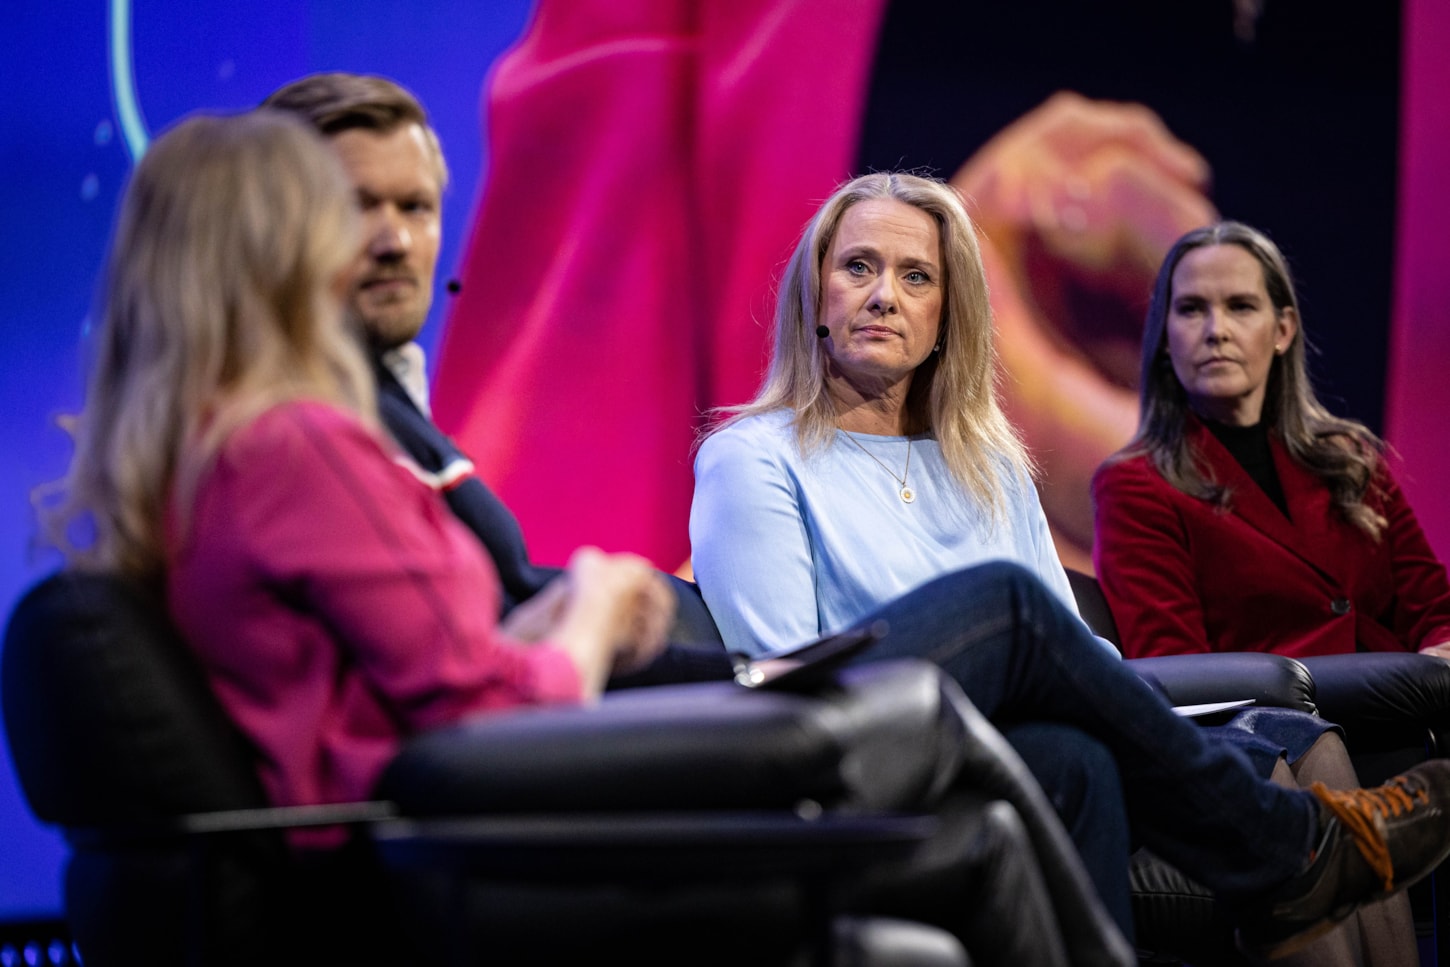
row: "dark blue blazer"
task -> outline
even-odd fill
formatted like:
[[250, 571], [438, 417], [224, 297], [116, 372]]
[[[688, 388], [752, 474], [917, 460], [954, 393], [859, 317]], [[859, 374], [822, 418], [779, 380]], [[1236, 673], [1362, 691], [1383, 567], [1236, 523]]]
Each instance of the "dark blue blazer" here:
[[[471, 461], [418, 407], [390, 371], [382, 364], [375, 364], [380, 418], [393, 438], [422, 469], [444, 481], [442, 493], [453, 513], [479, 538], [494, 563], [502, 585], [502, 614], [533, 595], [561, 572], [560, 568], [536, 564], [530, 560], [522, 530], [515, 516], [476, 474]], [[731, 671], [715, 625], [695, 584], [667, 574], [679, 600], [671, 650], [648, 672], [612, 683], [610, 687], [678, 680], [730, 677]]]

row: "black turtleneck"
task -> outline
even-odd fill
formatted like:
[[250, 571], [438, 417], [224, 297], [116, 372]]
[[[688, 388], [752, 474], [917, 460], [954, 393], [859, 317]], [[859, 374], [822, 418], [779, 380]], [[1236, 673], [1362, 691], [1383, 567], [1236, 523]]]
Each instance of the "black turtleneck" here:
[[1204, 419], [1204, 424], [1250, 477], [1287, 517], [1291, 517], [1286, 498], [1274, 463], [1267, 424], [1262, 422], [1246, 427], [1223, 424], [1212, 420]]

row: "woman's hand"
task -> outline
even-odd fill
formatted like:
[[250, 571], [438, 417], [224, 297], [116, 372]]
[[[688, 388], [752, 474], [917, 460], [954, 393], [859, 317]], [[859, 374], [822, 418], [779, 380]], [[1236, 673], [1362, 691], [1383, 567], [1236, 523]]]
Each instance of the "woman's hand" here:
[[1450, 662], [1450, 641], [1447, 641], [1422, 647], [1419, 651], [1420, 654], [1427, 655], [1445, 660]]
[[531, 643], [546, 640], [562, 618], [569, 594], [569, 585], [566, 578], [560, 577], [549, 582], [531, 597], [514, 607], [501, 621], [501, 629], [512, 638], [521, 642]]
[[676, 600], [666, 581], [645, 559], [631, 554], [607, 554], [597, 548], [585, 547], [573, 553], [564, 574], [510, 614], [504, 625], [505, 632], [526, 641], [548, 640], [567, 651], [575, 662], [589, 698], [600, 693], [611, 672], [636, 670], [652, 661], [663, 648], [674, 617]]

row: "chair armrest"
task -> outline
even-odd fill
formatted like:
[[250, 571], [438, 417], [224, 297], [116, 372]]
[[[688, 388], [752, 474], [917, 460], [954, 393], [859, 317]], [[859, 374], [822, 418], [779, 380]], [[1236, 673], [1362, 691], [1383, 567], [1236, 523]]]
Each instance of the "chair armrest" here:
[[1314, 713], [1317, 709], [1315, 678], [1300, 660], [1275, 654], [1250, 652], [1162, 656], [1124, 660], [1127, 666], [1161, 693], [1173, 705], [1188, 705], [1252, 698], [1256, 705], [1294, 709]]
[[[609, 693], [593, 708], [552, 708], [485, 717], [411, 739], [385, 772], [376, 793], [399, 804], [405, 818], [370, 830], [386, 869], [408, 878], [411, 891], [420, 892], [442, 864], [454, 863], [454, 888], [462, 880], [485, 892], [488, 880], [620, 878], [627, 870], [656, 896], [655, 880], [672, 883], [699, 877], [791, 885], [788, 891], [852, 878], [844, 873], [931, 848], [937, 819], [917, 812], [963, 787], [1014, 806], [1041, 865], [1063, 933], [1071, 948], [1105, 951], [1104, 963], [1129, 963], [1131, 952], [1103, 910], [1054, 811], [1014, 752], [939, 668], [922, 660], [901, 660], [845, 666], [815, 692], [752, 690], [727, 681]], [[731, 889], [746, 903], [769, 910], [782, 901], [771, 891]], [[445, 902], [471, 903], [472, 887]], [[488, 934], [517, 927], [517, 917]]]
[[942, 718], [957, 713], [943, 704], [941, 671], [928, 662], [907, 660], [844, 668], [832, 683], [813, 693], [750, 690], [728, 681], [609, 692], [596, 706], [537, 708], [481, 717], [410, 739], [384, 773], [375, 797], [396, 802], [408, 817], [623, 811], [737, 810], [791, 810], [804, 802], [859, 812], [911, 811], [935, 785], [945, 762], [954, 761], [956, 732], [942, 727]]
[[361, 826], [394, 818], [399, 814], [396, 805], [385, 801], [357, 802], [302, 806], [226, 810], [184, 814], [144, 821], [102, 826], [74, 826], [65, 828], [66, 839], [75, 848], [107, 848], [119, 846], [158, 844], [195, 838], [337, 826]]
[[1375, 742], [1425, 736], [1432, 755], [1446, 755], [1450, 744], [1450, 663], [1438, 658], [1412, 653], [1355, 653], [1301, 659], [1315, 679], [1318, 702], [1324, 717], [1344, 727], [1348, 742]]
[[468, 875], [541, 882], [698, 881], [717, 881], [723, 877], [835, 876], [903, 858], [936, 832], [939, 822], [928, 815], [854, 816], [835, 814], [805, 817], [788, 812], [700, 812], [684, 813], [601, 813], [388, 820], [368, 830], [387, 867], [445, 870]]

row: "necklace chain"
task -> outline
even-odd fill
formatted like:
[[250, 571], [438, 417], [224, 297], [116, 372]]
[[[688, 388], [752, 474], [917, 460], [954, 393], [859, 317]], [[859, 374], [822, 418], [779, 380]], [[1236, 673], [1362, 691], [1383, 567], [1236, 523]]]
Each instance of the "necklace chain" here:
[[905, 503], [912, 503], [915, 499], [915, 492], [907, 484], [909, 473], [911, 457], [911, 438], [907, 437], [907, 457], [903, 473], [899, 476], [885, 463], [856, 439], [850, 432], [842, 430], [843, 434], [859, 449], [885, 470], [900, 486], [898, 494]]

